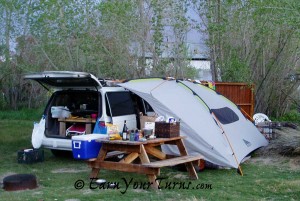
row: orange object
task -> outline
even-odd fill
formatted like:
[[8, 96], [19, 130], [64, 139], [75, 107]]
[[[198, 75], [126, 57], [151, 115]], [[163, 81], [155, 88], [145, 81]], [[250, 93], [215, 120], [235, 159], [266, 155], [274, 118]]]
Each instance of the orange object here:
[[199, 170], [202, 171], [205, 169], [205, 160], [204, 159], [200, 159]]

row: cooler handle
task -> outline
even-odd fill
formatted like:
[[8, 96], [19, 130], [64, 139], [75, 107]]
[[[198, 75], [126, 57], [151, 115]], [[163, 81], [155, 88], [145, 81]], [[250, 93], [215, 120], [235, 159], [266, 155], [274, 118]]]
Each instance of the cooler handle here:
[[80, 149], [81, 147], [81, 142], [79, 141], [73, 141], [73, 148], [76, 149]]

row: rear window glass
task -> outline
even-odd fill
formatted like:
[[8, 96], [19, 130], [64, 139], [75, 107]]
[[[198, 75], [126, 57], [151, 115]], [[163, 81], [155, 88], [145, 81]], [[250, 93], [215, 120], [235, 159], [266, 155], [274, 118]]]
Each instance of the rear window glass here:
[[50, 78], [46, 79], [43, 79], [42, 82], [48, 85], [56, 87], [79, 87], [77, 86], [84, 87], [95, 87], [99, 85], [96, 82], [90, 78], [60, 78], [62, 79], [56, 78]]
[[140, 97], [134, 94], [130, 95], [132, 96], [133, 100], [136, 105], [136, 109], [138, 109], [138, 113], [141, 112], [144, 114], [142, 115], [146, 115], [148, 111], [149, 112], [154, 112], [153, 108], [150, 105], [150, 104]]
[[131, 98], [130, 93], [125, 91], [126, 92], [108, 92], [106, 93], [108, 100], [110, 108], [112, 114], [111, 115], [109, 110], [107, 110], [107, 115], [110, 116], [110, 115], [115, 116], [121, 116], [134, 114], [134, 108], [133, 103]]
[[[71, 90], [69, 91], [62, 91], [56, 92], [53, 99], [51, 103], [51, 106], [66, 106], [71, 111], [72, 115], [79, 116], [84, 116], [89, 115], [93, 113], [101, 114], [101, 111], [98, 110], [102, 108], [100, 107], [99, 107], [101, 99], [99, 100], [99, 92], [93, 91], [76, 91]], [[83, 103], [85, 106], [84, 110], [82, 107]]]

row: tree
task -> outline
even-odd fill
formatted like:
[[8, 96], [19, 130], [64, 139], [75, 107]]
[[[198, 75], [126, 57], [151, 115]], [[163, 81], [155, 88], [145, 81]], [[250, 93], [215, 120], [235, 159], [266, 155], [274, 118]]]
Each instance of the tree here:
[[204, 13], [207, 18], [207, 31], [209, 35], [209, 44], [211, 51], [211, 58], [213, 66], [213, 72], [216, 72], [216, 68], [220, 69], [222, 81], [252, 82], [256, 84], [256, 111], [265, 113], [276, 116], [281, 115], [286, 109], [289, 104], [286, 94], [290, 94], [300, 83], [292, 83], [285, 79], [289, 73], [299, 68], [299, 13], [300, 3], [292, 0], [284, 1], [273, 0], [261, 1], [243, 1], [237, 0], [229, 1], [211, 0], [206, 3], [193, 1], [194, 7], [202, 18]]

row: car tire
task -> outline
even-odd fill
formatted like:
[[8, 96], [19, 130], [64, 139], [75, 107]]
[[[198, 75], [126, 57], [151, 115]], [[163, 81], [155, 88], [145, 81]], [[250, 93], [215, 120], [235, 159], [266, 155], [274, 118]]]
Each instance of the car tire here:
[[63, 158], [72, 158], [73, 156], [72, 151], [60, 150], [51, 149], [52, 154], [56, 157]]

